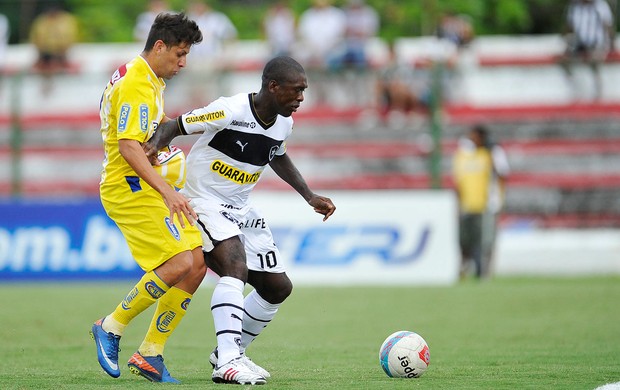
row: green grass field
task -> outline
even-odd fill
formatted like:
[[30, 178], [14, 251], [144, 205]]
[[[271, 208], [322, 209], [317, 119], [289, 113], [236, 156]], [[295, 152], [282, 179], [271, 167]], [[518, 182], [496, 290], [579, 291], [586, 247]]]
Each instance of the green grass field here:
[[[284, 389], [593, 389], [604, 384], [620, 382], [620, 277], [567, 279], [499, 279], [483, 282], [468, 281], [452, 287], [381, 288], [377, 287], [312, 288], [297, 287], [274, 321], [248, 351], [253, 360], [269, 370], [272, 376], [265, 388]], [[0, 306], [3, 316], [0, 326], [0, 389], [87, 389], [98, 388], [139, 389], [157, 386], [129, 373], [125, 364], [120, 379], [111, 379], [99, 368], [93, 343], [88, 334], [92, 321], [111, 311], [130, 287], [130, 282], [110, 284], [0, 284]], [[179, 388], [223, 388], [210, 381], [211, 369], [207, 360], [215, 342], [209, 306], [211, 288], [203, 288], [196, 294], [184, 321], [169, 341], [165, 354], [168, 368], [183, 383]], [[392, 379], [383, 374], [378, 361], [378, 350], [385, 337], [397, 330], [411, 330], [419, 333], [430, 343], [431, 365], [423, 377], [416, 379]], [[153, 311], [148, 311], [132, 322], [121, 342], [120, 360], [125, 362], [140, 343]]]

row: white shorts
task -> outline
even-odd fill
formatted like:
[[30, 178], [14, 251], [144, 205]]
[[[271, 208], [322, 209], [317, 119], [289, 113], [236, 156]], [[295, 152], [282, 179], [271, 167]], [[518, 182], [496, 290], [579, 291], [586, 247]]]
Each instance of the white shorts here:
[[251, 206], [246, 206], [240, 209], [217, 201], [194, 198], [189, 202], [199, 218], [196, 225], [201, 232], [204, 252], [210, 252], [218, 242], [238, 235], [245, 247], [248, 269], [261, 272], [278, 273], [285, 272], [280, 253], [274, 241], [272, 233], [261, 213]]

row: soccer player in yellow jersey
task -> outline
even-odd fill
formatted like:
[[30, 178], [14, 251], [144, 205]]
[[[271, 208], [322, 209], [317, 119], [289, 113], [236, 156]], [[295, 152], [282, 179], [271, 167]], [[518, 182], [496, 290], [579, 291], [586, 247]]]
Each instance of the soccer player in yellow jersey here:
[[497, 218], [503, 204], [504, 192], [504, 183], [510, 170], [507, 158], [503, 149], [500, 145], [490, 143], [487, 129], [480, 125], [475, 125], [469, 131], [467, 137], [460, 140], [458, 148], [453, 158], [453, 175], [456, 193], [459, 201], [459, 242], [462, 257], [461, 272], [461, 277], [467, 276], [469, 265], [472, 260], [475, 266], [476, 277], [489, 277], [492, 272], [492, 259], [495, 242], [497, 225]]
[[[155, 312], [144, 341], [128, 362], [130, 371], [154, 382], [178, 382], [167, 370], [162, 357], [165, 343], [184, 315], [191, 298], [203, 279], [206, 272], [201, 245], [201, 235], [192, 222], [198, 218], [186, 198], [174, 189], [183, 185], [184, 175], [182, 153], [168, 149], [160, 161], [174, 161], [170, 169], [154, 168], [146, 157], [141, 144], [151, 137], [159, 124], [169, 120], [164, 113], [163, 105], [164, 79], [172, 79], [185, 65], [191, 46], [202, 41], [202, 35], [196, 23], [183, 14], [161, 13], [154, 21], [142, 53], [114, 73], [103, 94], [100, 104], [101, 130], [105, 153], [100, 189], [100, 198], [107, 213], [121, 230], [137, 263], [146, 273], [112, 312], [94, 323], [91, 332], [96, 345], [99, 364], [112, 377], [119, 377], [118, 355], [120, 338], [129, 322], [157, 301]], [[175, 177], [167, 181], [175, 168], [180, 170]]]

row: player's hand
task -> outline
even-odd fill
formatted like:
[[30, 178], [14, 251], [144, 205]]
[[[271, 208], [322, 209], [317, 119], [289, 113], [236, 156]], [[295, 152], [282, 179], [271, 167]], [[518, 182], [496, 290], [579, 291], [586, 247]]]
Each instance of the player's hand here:
[[154, 145], [147, 141], [148, 142], [146, 142], [142, 144], [142, 148], [152, 166], [159, 166], [160, 164], [157, 157], [158, 157], [158, 151], [155, 147], [155, 145]]
[[189, 221], [190, 225], [194, 226], [194, 222], [198, 219], [198, 216], [190, 205], [189, 202], [185, 196], [181, 194], [170, 188], [170, 191], [168, 191], [163, 195], [163, 199], [166, 205], [170, 211], [170, 216], [171, 220], [174, 220], [174, 216], [176, 215], [182, 228], [185, 228], [185, 221], [184, 217]]
[[325, 221], [335, 212], [336, 208], [331, 199], [323, 196], [317, 195], [313, 195], [308, 202], [314, 209], [314, 211], [320, 214], [324, 215], [323, 221]]

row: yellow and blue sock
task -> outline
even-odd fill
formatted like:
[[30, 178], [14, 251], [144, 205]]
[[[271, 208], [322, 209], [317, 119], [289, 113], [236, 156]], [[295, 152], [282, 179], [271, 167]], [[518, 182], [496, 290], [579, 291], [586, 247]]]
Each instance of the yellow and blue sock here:
[[129, 322], [153, 304], [158, 299], [165, 295], [169, 288], [157, 275], [155, 272], [151, 271], [143, 275], [139, 282], [132, 288], [125, 298], [116, 308], [111, 314], [106, 317], [102, 325], [103, 329], [108, 332], [121, 336]]
[[155, 312], [144, 340], [138, 350], [144, 356], [150, 356], [163, 355], [164, 346], [170, 336], [177, 327], [184, 316], [193, 295], [173, 286], [163, 297], [159, 299]]

